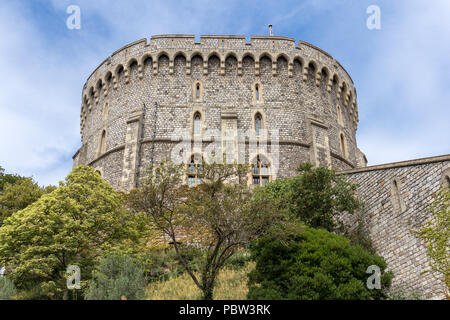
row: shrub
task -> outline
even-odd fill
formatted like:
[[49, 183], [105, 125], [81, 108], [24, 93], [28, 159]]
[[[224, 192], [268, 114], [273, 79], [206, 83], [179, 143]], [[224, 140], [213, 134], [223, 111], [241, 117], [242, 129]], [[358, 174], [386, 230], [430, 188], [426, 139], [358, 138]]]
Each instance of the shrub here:
[[366, 273], [367, 268], [372, 265], [379, 266], [382, 273], [381, 279], [382, 289], [388, 288], [392, 279], [392, 273], [385, 272], [386, 263], [382, 257], [368, 253], [360, 246], [351, 245], [347, 238], [329, 232], [323, 229], [314, 229], [299, 223], [290, 223], [272, 228], [269, 232], [251, 245], [250, 249], [252, 256], [256, 262], [255, 270], [249, 273], [249, 299], [282, 299], [305, 300], [352, 299], [378, 299], [387, 298], [383, 290], [369, 290], [366, 286], [366, 281], [370, 275]]
[[114, 254], [108, 256], [100, 261], [99, 271], [93, 271], [93, 277], [89, 284], [85, 297], [86, 300], [119, 300], [123, 299], [132, 300], [139, 300], [145, 298], [145, 289], [146, 281], [144, 273], [144, 268], [140, 265], [132, 258], [127, 256]]
[[10, 299], [15, 296], [16, 296], [17, 292], [16, 288], [13, 282], [9, 279], [5, 277], [0, 277], [0, 300]]

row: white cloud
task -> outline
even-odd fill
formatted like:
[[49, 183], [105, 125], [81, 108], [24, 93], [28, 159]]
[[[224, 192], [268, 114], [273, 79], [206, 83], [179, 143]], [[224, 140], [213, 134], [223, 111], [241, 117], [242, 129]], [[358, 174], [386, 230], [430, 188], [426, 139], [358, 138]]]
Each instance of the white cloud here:
[[360, 72], [362, 76], [357, 84], [359, 88], [360, 131], [358, 135], [358, 143], [367, 156], [370, 164], [374, 164], [450, 153], [450, 146], [448, 133], [450, 114], [449, 102], [450, 96], [448, 85], [450, 78], [450, 42], [445, 40], [450, 31], [450, 1], [419, 2], [414, 1], [405, 6], [399, 6], [393, 15], [392, 8], [382, 7], [382, 33], [372, 45], [371, 55]]
[[[44, 46], [43, 36], [40, 31], [19, 7], [2, 4], [0, 10], [0, 39], [2, 39], [0, 54], [0, 69], [2, 73], [0, 80], [1, 93], [0, 98], [0, 134], [2, 138], [0, 142], [0, 165], [4, 167], [9, 171], [25, 175], [33, 175], [42, 184], [55, 183], [69, 172], [71, 167], [70, 158], [75, 151], [79, 143], [77, 119], [78, 120], [80, 93], [82, 86], [77, 68], [69, 63], [61, 63], [64, 58], [60, 52], [54, 51]], [[53, 168], [57, 170], [61, 167], [65, 169], [59, 172], [65, 172], [59, 177], [51, 177], [43, 171]]]

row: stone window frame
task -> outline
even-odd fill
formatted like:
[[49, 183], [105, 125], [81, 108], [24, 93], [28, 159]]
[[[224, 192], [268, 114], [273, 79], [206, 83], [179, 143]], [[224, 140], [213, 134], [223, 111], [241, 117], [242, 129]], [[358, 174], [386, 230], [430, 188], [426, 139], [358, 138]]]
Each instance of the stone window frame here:
[[266, 121], [266, 115], [263, 109], [256, 109], [252, 111], [251, 115], [251, 119], [252, 127], [251, 125], [252, 130], [257, 138], [264, 136], [260, 133], [261, 134], [257, 135], [256, 130], [256, 116], [259, 114], [261, 117], [261, 131], [264, 132], [264, 130], [267, 130]]
[[104, 176], [104, 172], [103, 167], [94, 167], [94, 170], [97, 174], [98, 172], [103, 179]]
[[[203, 102], [203, 93], [204, 95], [203, 85], [202, 81], [198, 80], [197, 80], [193, 82], [192, 89], [192, 93], [193, 101], [196, 102]], [[197, 91], [199, 91], [199, 96], [197, 99]]]
[[339, 131], [339, 139], [340, 149], [342, 156], [344, 159], [348, 159], [348, 147], [347, 140], [343, 131]]
[[343, 127], [345, 127], [344, 119], [343, 114], [343, 110], [341, 106], [339, 105], [341, 104], [337, 104], [336, 107], [337, 116], [338, 124], [342, 126]]
[[390, 198], [394, 214], [395, 213], [402, 213], [406, 210], [406, 206], [403, 198], [401, 193], [402, 185], [400, 178], [396, 177], [391, 178], [390, 187]]
[[[188, 163], [186, 165], [187, 171], [186, 180], [188, 187], [193, 187], [198, 186], [198, 185], [203, 183], [202, 170], [203, 166], [202, 165], [204, 160], [203, 159], [203, 155], [199, 153], [194, 153], [190, 155]], [[190, 178], [194, 178], [195, 181], [193, 185], [190, 184]], [[201, 162], [196, 162], [197, 158], [199, 157], [201, 158]], [[193, 168], [192, 164], [194, 164]], [[190, 170], [193, 169], [195, 170]]]
[[448, 167], [443, 170], [441, 179], [440, 184], [442, 188], [446, 188], [444, 187], [450, 188], [450, 167]]
[[[272, 171], [272, 165], [273, 161], [268, 155], [262, 152], [257, 152], [251, 157], [249, 162], [251, 167], [251, 171], [247, 174], [248, 184], [250, 186], [264, 186], [263, 182], [263, 178], [267, 178], [266, 183], [269, 183], [277, 178]], [[267, 164], [267, 171], [263, 172], [261, 169], [265, 161]], [[258, 177], [259, 181], [259, 184], [255, 184], [254, 181], [255, 177]], [[258, 164], [258, 168], [259, 170], [257, 174], [255, 171], [255, 164]]]
[[[255, 104], [259, 104], [264, 103], [263, 94], [263, 87], [260, 81], [255, 81], [252, 86], [252, 103]], [[257, 91], [258, 93], [258, 100], [257, 97]]]
[[[205, 113], [202, 108], [193, 108], [189, 118], [190, 128], [190, 132], [193, 138], [196, 137], [203, 137], [205, 130], [206, 130], [205, 125]], [[195, 123], [194, 118], [196, 114], [200, 114], [200, 133], [195, 134], [195, 126], [194, 128]]]
[[[261, 134], [261, 130], [263, 129], [262, 122], [262, 117], [261, 113], [257, 112], [254, 117], [255, 134], [259, 137]], [[259, 123], [259, 127], [258, 125]]]
[[109, 112], [109, 101], [106, 101], [104, 105], [103, 104], [102, 113], [102, 121], [106, 122], [108, 120]]
[[99, 140], [97, 153], [98, 157], [106, 153], [106, 149], [107, 132], [106, 128], [102, 128]]

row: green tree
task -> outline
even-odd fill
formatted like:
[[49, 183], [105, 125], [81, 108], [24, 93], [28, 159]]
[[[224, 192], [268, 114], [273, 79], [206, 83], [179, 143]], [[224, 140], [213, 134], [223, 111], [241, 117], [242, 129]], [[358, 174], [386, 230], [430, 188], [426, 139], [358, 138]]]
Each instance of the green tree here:
[[450, 217], [450, 188], [446, 187], [441, 189], [437, 194], [434, 200], [430, 205], [429, 210], [432, 215], [432, 219], [426, 222], [419, 231], [412, 231], [425, 241], [429, 261], [430, 269], [426, 271], [436, 275], [437, 279], [443, 284], [443, 293], [448, 301], [450, 298]]
[[39, 200], [8, 218], [0, 229], [0, 264], [5, 265], [8, 273], [19, 290], [27, 290], [36, 294], [35, 298], [44, 297], [54, 299], [67, 298], [68, 292], [66, 286], [66, 270], [69, 265], [78, 265], [81, 269], [82, 284], [91, 277], [92, 271], [96, 258], [117, 245], [120, 240], [129, 237], [128, 228], [130, 217], [122, 208], [122, 201], [120, 195], [90, 167], [81, 166], [74, 169], [60, 185], [57, 189], [50, 193], [42, 196]]
[[[202, 291], [204, 299], [213, 299], [213, 291], [219, 271], [240, 247], [248, 245], [251, 241], [264, 232], [271, 223], [277, 219], [277, 208], [272, 204], [271, 199], [260, 198], [259, 201], [253, 201], [253, 191], [247, 186], [245, 177], [249, 167], [241, 165], [213, 164], [203, 164], [201, 170], [203, 183], [196, 187], [188, 188], [182, 184], [182, 177], [185, 171], [182, 167], [168, 163], [157, 167], [142, 187], [133, 191], [130, 195], [129, 205], [134, 211], [146, 213], [152, 223], [168, 237], [173, 245], [179, 260], [198, 288]], [[192, 266], [185, 257], [185, 252], [190, 249], [192, 243], [204, 249], [204, 254], [198, 266], [199, 276], [195, 273]], [[225, 183], [232, 180], [234, 183]]]
[[324, 228], [330, 231], [335, 231], [343, 228], [337, 217], [344, 212], [351, 214], [360, 209], [362, 205], [355, 195], [357, 186], [346, 181], [344, 177], [337, 175], [334, 170], [324, 167], [320, 167], [314, 168], [311, 163], [306, 163], [299, 166], [297, 170], [300, 173], [295, 177], [282, 180], [277, 180], [266, 185], [267, 186], [259, 191], [263, 193], [268, 193], [281, 200], [282, 208], [286, 209], [295, 217], [300, 219], [306, 224], [314, 228]]
[[6, 183], [13, 184], [22, 179], [24, 178], [16, 174], [6, 174], [4, 168], [3, 169], [0, 165], [0, 194], [2, 194], [4, 187], [4, 186]]
[[22, 178], [13, 183], [5, 183], [3, 191], [0, 196], [0, 221], [3, 221], [14, 213], [25, 208], [39, 199], [43, 194], [52, 192], [57, 187], [50, 186], [46, 188], [41, 187], [31, 178]]
[[86, 293], [85, 298], [87, 300], [140, 300], [145, 298], [145, 289], [146, 281], [144, 268], [140, 265], [138, 261], [129, 256], [117, 254], [112, 254], [100, 260], [99, 268], [93, 272], [93, 276]]
[[[351, 245], [349, 240], [342, 236], [334, 234], [323, 229], [315, 229], [296, 222], [288, 222], [290, 223], [277, 225], [251, 245], [250, 249], [252, 257], [256, 262], [256, 267], [249, 275], [249, 299], [280, 299], [303, 300], [356, 299], [379, 299], [386, 298], [385, 291], [390, 285], [392, 277], [391, 273], [385, 272], [386, 263], [382, 257], [376, 255], [372, 255], [359, 246]], [[370, 274], [366, 274], [366, 270], [371, 264], [379, 267], [381, 271], [381, 290], [367, 288], [366, 282]]]

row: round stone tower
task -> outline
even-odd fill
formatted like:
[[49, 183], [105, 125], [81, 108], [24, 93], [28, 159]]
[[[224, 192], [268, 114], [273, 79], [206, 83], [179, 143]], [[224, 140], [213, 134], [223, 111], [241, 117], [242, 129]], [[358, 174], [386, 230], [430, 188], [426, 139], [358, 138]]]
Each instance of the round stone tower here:
[[163, 35], [152, 37], [149, 43], [144, 39], [132, 43], [113, 53], [91, 74], [83, 88], [81, 112], [81, 128], [82, 146], [73, 157], [75, 165], [89, 165], [95, 167], [114, 188], [127, 191], [135, 187], [151, 163], [181, 158], [186, 165], [193, 161], [187, 178], [190, 184], [198, 183], [197, 162], [214, 148], [213, 153], [226, 153], [227, 159], [254, 164], [250, 183], [262, 184], [274, 179], [292, 176], [300, 163], [307, 162], [339, 169], [349, 169], [366, 165], [365, 155], [358, 150], [355, 136], [358, 120], [356, 93], [352, 80], [343, 67], [329, 54], [310, 44], [285, 37], [271, 36], [253, 36], [248, 43], [244, 36], [201, 36], [198, 43], [193, 35]]

